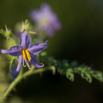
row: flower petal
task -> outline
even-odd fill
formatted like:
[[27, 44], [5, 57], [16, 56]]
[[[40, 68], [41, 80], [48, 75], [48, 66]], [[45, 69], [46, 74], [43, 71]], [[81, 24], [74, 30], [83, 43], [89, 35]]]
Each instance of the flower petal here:
[[44, 3], [42, 3], [41, 8], [42, 11], [47, 11], [45, 12], [49, 11], [50, 13], [51, 9], [52, 8], [48, 5], [50, 4]]
[[31, 19], [35, 22], [37, 22], [41, 19], [41, 15], [38, 10], [31, 10], [29, 14]]
[[39, 22], [42, 18], [48, 18], [48, 17], [51, 13], [51, 8], [47, 3], [43, 3], [41, 6], [40, 10], [34, 9], [36, 10], [31, 10], [29, 14], [31, 19], [35, 22]]
[[52, 23], [52, 27], [53, 26], [55, 30], [60, 30], [62, 28], [61, 24], [58, 20], [54, 20]]
[[30, 52], [31, 54], [32, 52], [34, 56], [35, 55], [39, 53], [48, 46], [48, 41], [46, 41], [46, 44], [41, 44], [39, 43], [33, 44], [32, 43], [28, 49]]
[[49, 36], [51, 37], [55, 35], [55, 32], [53, 26], [49, 25], [47, 26], [46, 26], [43, 28], [48, 35]]
[[24, 48], [28, 48], [31, 43], [31, 38], [28, 34], [26, 30], [25, 29], [21, 35], [20, 40], [20, 46], [22, 46]]
[[1, 52], [4, 54], [9, 54], [13, 56], [19, 56], [21, 53], [22, 47], [20, 46], [15, 46], [11, 47], [11, 48], [7, 50], [1, 49]]
[[23, 64], [23, 56], [21, 54], [18, 59], [18, 65], [16, 71], [14, 71], [14, 76], [17, 76], [19, 73], [21, 69], [21, 65]]
[[30, 52], [31, 58], [31, 63], [37, 68], [42, 68], [44, 65], [42, 62], [40, 66], [37, 62], [37, 57], [31, 53]]

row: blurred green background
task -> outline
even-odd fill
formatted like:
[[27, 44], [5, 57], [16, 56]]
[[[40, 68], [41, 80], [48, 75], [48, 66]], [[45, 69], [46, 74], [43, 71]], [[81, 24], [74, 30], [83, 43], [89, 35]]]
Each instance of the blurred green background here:
[[[40, 0], [34, 1], [36, 0], [0, 0], [0, 28], [1, 28], [5, 29], [5, 25], [13, 31], [16, 23], [22, 21], [26, 19], [28, 19], [32, 22], [29, 17], [28, 13], [30, 9], [34, 8], [39, 9], [41, 4], [41, 3], [46, 2], [51, 5], [53, 12], [57, 13], [58, 17], [62, 24], [62, 28], [61, 31], [57, 32], [55, 36], [51, 38], [49, 38], [49, 45], [47, 49], [46, 50], [49, 56], [55, 56], [53, 57], [59, 60], [66, 59], [70, 61], [77, 60], [80, 64], [84, 63], [94, 68], [94, 69], [103, 71], [103, 17], [103, 1], [101, 0], [63, 0], [48, 0], [44, 1]], [[28, 77], [24, 80], [21, 81], [11, 93], [6, 100], [7, 103], [88, 103], [103, 103], [103, 84], [98, 81], [94, 79], [93, 80], [92, 84], [90, 84], [79, 76], [75, 74], [75, 80], [73, 83], [70, 81], [64, 76], [62, 76], [57, 73], [56, 75], [52, 75], [52, 72], [45, 72], [47, 73], [43, 73], [43, 78], [42, 76], [41, 78], [39, 74]], [[0, 34], [0, 48], [4, 48], [5, 38], [4, 36]], [[5, 60], [7, 63], [6, 70], [8, 69], [9, 61]], [[0, 53], [0, 55], [2, 55], [3, 56], [4, 55]]]

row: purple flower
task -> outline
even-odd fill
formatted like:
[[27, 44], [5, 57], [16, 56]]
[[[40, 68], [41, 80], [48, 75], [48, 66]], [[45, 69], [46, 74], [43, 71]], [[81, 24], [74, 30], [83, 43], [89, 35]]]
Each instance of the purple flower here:
[[46, 44], [42, 44], [38, 43], [34, 44], [31, 44], [31, 38], [28, 34], [26, 30], [24, 30], [20, 38], [20, 42], [19, 46], [14, 46], [9, 49], [10, 50], [5, 50], [1, 49], [1, 52], [4, 54], [9, 54], [13, 56], [19, 56], [18, 61], [18, 65], [15, 71], [14, 72], [14, 76], [17, 76], [19, 73], [21, 69], [21, 66], [24, 62], [24, 60], [26, 64], [29, 69], [30, 69], [29, 63], [31, 63], [37, 68], [41, 68], [45, 65], [41, 63], [41, 64], [40, 66], [37, 62], [37, 59], [35, 55], [39, 53], [48, 46], [48, 42], [46, 40]]
[[59, 20], [58, 19], [56, 14], [52, 12], [51, 8], [47, 3], [43, 3], [41, 6], [40, 10], [33, 10], [30, 12], [30, 16], [33, 21], [36, 22], [38, 30], [39, 29], [40, 30], [44, 30], [48, 35], [49, 36], [53, 36], [55, 34], [55, 30], [60, 30], [61, 28], [61, 24]]

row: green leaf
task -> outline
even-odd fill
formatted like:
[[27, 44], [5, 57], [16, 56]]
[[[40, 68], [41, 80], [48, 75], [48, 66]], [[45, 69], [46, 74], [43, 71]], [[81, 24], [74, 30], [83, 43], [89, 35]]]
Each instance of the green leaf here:
[[66, 70], [66, 77], [73, 82], [74, 81], [74, 77], [73, 70], [74, 69], [70, 68]]
[[74, 61], [69, 64], [74, 67], [78, 67], [78, 62], [76, 61]]
[[71, 73], [73, 73], [73, 69], [71, 68], [69, 68], [69, 70], [68, 68], [66, 72]]
[[92, 78], [90, 74], [88, 73], [81, 73], [81, 76], [85, 79], [90, 83], [92, 82]]
[[81, 67], [76, 67], [78, 68], [74, 68], [74, 72], [77, 73], [81, 73], [83, 68]]
[[102, 73], [96, 73], [91, 75], [93, 76], [93, 77], [102, 82], [103, 82]]
[[66, 75], [67, 78], [73, 82], [74, 80], [74, 74], [72, 73], [67, 72]]
[[67, 67], [68, 65], [69, 67], [68, 61], [69, 60], [63, 60], [63, 66]]

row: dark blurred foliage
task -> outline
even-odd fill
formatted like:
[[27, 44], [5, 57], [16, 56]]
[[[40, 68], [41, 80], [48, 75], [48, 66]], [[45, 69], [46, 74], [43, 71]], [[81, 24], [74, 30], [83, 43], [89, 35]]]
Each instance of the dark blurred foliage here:
[[[46, 50], [49, 56], [55, 56], [53, 57], [60, 60], [64, 59], [68, 59], [70, 61], [77, 60], [80, 64], [84, 63], [94, 68], [95, 69], [103, 71], [103, 17], [103, 1], [101, 0], [63, 0], [47, 0], [49, 1], [44, 1], [50, 4], [53, 10], [53, 11], [57, 13], [58, 17], [62, 24], [62, 30], [56, 33], [56, 35], [48, 40], [49, 41], [49, 45], [47, 49]], [[24, 80], [23, 80], [16, 86], [16, 90], [11, 93], [12, 95], [7, 99], [7, 103], [16, 95], [17, 96], [25, 103], [88, 103], [103, 103], [103, 84], [98, 81], [94, 79], [93, 80], [92, 84], [90, 84], [79, 76], [75, 74], [75, 80], [73, 83], [66, 78], [65, 76], [61, 76], [57, 73], [58, 74], [54, 75], [53, 76], [51, 72], [45, 72], [47, 73], [43, 73], [43, 77], [41, 79], [39, 74], [35, 75], [33, 75]], [[31, 20], [30, 19], [28, 15], [29, 10], [33, 8], [39, 8], [42, 2], [45, 2], [41, 0], [34, 1], [36, 0], [0, 0], [0, 28], [5, 28], [6, 24], [10, 29], [14, 30], [15, 24], [20, 21], [27, 19]], [[4, 48], [4, 44], [3, 44], [5, 39], [6, 38], [1, 35], [0, 36], [0, 48]]]

